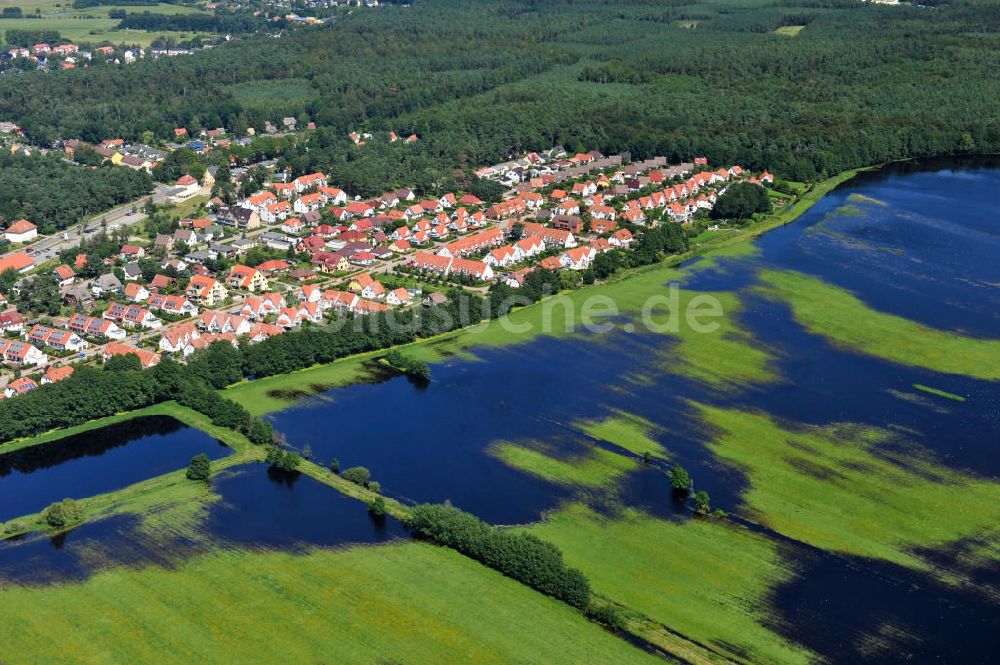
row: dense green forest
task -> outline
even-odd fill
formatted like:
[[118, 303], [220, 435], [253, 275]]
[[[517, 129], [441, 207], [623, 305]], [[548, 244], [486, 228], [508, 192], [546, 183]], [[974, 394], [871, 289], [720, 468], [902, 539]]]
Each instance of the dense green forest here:
[[0, 150], [0, 225], [5, 226], [16, 219], [27, 218], [38, 226], [40, 233], [51, 233], [81, 221], [87, 217], [107, 210], [119, 204], [133, 200], [152, 191], [153, 183], [148, 174], [126, 168], [105, 167], [88, 169], [63, 163], [59, 154], [24, 157]]
[[[905, 156], [994, 151], [1000, 148], [1000, 76], [1000, 4], [983, 0], [955, 0], [935, 6], [885, 6], [839, 0], [420, 0], [409, 7], [387, 6], [347, 15], [328, 28], [297, 30], [278, 38], [250, 37], [197, 55], [119, 67], [80, 68], [59, 74], [13, 73], [0, 79], [0, 118], [19, 122], [31, 138], [44, 144], [63, 138], [139, 137], [145, 130], [167, 139], [175, 127], [225, 127], [238, 131], [289, 115], [316, 122], [321, 129], [288, 149], [282, 159], [298, 170], [325, 169], [354, 193], [372, 194], [398, 182], [431, 189], [449, 184], [476, 166], [527, 150], [558, 144], [612, 152], [628, 150], [637, 158], [661, 153], [675, 160], [703, 153], [714, 161], [768, 169], [798, 181]], [[380, 139], [357, 148], [345, 136], [351, 130], [418, 134], [420, 142], [404, 145]]]
[[185, 31], [227, 33], [236, 34], [257, 32], [269, 27], [273, 29], [284, 27], [284, 22], [270, 24], [264, 16], [255, 16], [249, 12], [241, 13], [218, 12], [214, 14], [197, 13], [183, 14], [175, 14], [153, 13], [146, 11], [139, 13], [127, 12], [118, 25], [118, 29], [134, 29], [150, 31]]

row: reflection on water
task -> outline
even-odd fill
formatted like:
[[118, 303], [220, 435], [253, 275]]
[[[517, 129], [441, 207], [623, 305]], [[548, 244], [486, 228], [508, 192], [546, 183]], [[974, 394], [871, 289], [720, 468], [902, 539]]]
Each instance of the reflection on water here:
[[403, 527], [391, 518], [373, 519], [364, 505], [302, 475], [275, 476], [261, 463], [223, 472], [213, 480], [212, 488], [221, 498], [210, 504], [207, 514], [194, 529], [144, 529], [139, 515], [121, 515], [85, 524], [72, 531], [52, 538], [38, 533], [0, 543], [0, 588], [9, 583], [40, 585], [69, 580], [81, 580], [103, 568], [122, 565], [136, 567], [147, 565], [173, 567], [189, 557], [214, 548], [243, 547], [294, 549], [316, 546], [339, 546], [358, 543], [371, 544], [385, 542], [406, 535]]
[[175, 419], [164, 416], [149, 416], [126, 421], [96, 430], [88, 431], [44, 444], [0, 455], [0, 522], [39, 511], [54, 502], [66, 498], [84, 498], [111, 491], [185, 467], [196, 453], [205, 453], [212, 458], [224, 457], [229, 452], [228, 448], [199, 430], [186, 427]]

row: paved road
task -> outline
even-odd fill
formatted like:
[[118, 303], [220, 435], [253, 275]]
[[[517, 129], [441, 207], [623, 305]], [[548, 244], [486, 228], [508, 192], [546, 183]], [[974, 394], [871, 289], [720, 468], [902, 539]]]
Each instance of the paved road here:
[[[39, 264], [51, 259], [67, 248], [78, 246], [83, 238], [90, 238], [102, 231], [101, 219], [106, 220], [107, 230], [129, 226], [141, 221], [147, 217], [142, 210], [146, 197], [142, 198], [101, 214], [95, 215], [87, 221], [70, 227], [59, 233], [38, 238], [35, 242], [28, 244], [32, 249], [31, 255]], [[170, 186], [158, 184], [151, 196], [154, 202], [158, 204], [165, 203]], [[134, 207], [136, 212], [132, 213]]]

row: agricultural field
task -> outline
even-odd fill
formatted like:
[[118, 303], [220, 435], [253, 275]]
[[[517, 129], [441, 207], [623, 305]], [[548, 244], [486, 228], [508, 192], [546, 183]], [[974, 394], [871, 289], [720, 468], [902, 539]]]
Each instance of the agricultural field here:
[[121, 19], [109, 18], [109, 12], [116, 10], [165, 14], [178, 14], [197, 13], [203, 10], [193, 6], [161, 3], [157, 5], [129, 6], [100, 6], [83, 9], [75, 9], [69, 0], [58, 2], [51, 0], [0, 0], [0, 7], [20, 7], [25, 14], [38, 17], [27, 19], [0, 18], [0, 35], [11, 29], [57, 30], [63, 38], [73, 42], [98, 43], [107, 42], [147, 47], [157, 38], [164, 37], [183, 42], [201, 34], [165, 31], [160, 33], [128, 29], [120, 30], [116, 28]]

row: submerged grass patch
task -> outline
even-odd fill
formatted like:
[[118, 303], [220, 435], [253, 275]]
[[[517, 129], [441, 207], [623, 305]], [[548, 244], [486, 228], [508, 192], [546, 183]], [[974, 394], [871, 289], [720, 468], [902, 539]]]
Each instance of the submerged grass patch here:
[[859, 203], [864, 203], [881, 206], [889, 205], [885, 201], [872, 197], [858, 193], [852, 193], [847, 198], [848, 201]]
[[[712, 332], [698, 332], [685, 326], [679, 336], [679, 342], [661, 355], [660, 367], [666, 371], [688, 377], [721, 391], [732, 391], [746, 388], [750, 386], [773, 383], [780, 380], [780, 376], [773, 367], [774, 353], [755, 341], [751, 335], [737, 324], [736, 319], [742, 306], [738, 296], [730, 293], [714, 293], [710, 295], [721, 304], [724, 316], [715, 320], [719, 327]], [[689, 303], [695, 295], [687, 294], [687, 298]]]
[[967, 401], [965, 397], [946, 391], [929, 386], [917, 383], [912, 386], [918, 390], [924, 392], [940, 397], [954, 401], [962, 402]]
[[[988, 543], [1000, 538], [1000, 484], [942, 467], [916, 446], [901, 454], [897, 446], [889, 447], [889, 432], [850, 425], [823, 427], [782, 425], [764, 414], [696, 404], [696, 409], [712, 430], [711, 449], [719, 458], [743, 470], [750, 483], [743, 502], [755, 518], [783, 534], [824, 549], [880, 559], [932, 573], [949, 582], [963, 581], [955, 571], [936, 566], [929, 558], [915, 551], [919, 548], [943, 548], [966, 538]], [[976, 548], [964, 555], [969, 560], [978, 557]]]
[[664, 624], [688, 637], [742, 662], [757, 662], [801, 664], [815, 659], [809, 651], [787, 641], [763, 625], [774, 620], [765, 600], [771, 588], [793, 577], [793, 572], [783, 564], [779, 545], [766, 538], [719, 520], [695, 519], [675, 522], [657, 519], [635, 509], [624, 509], [618, 518], [609, 519], [578, 503], [549, 514], [544, 521], [527, 529], [562, 548], [568, 564], [579, 568], [588, 576], [596, 592]]
[[770, 294], [787, 302], [791, 307], [795, 318], [801, 325], [843, 347], [905, 365], [920, 367], [938, 372], [964, 375], [981, 379], [1000, 380], [1000, 339], [978, 339], [931, 327], [897, 316], [872, 309], [851, 293], [800, 273], [789, 271], [763, 271], [761, 276]]
[[662, 430], [661, 427], [641, 417], [619, 411], [614, 416], [603, 420], [583, 421], [574, 425], [579, 429], [589, 435], [607, 442], [640, 456], [648, 453], [653, 456], [668, 457], [665, 448], [651, 437]]
[[588, 449], [584, 454], [568, 457], [558, 457], [546, 446], [539, 444], [530, 445], [501, 442], [491, 446], [489, 452], [509, 466], [556, 484], [589, 488], [598, 488], [612, 485], [624, 475], [638, 466], [637, 461], [595, 446]]
[[804, 25], [788, 25], [784, 26], [780, 26], [773, 31], [778, 34], [790, 37], [794, 37], [798, 35], [801, 30], [807, 26]]
[[13, 587], [0, 594], [0, 641], [17, 647], [3, 650], [5, 664], [65, 662], [68, 655], [81, 662], [186, 662], [209, 663], [258, 662], [318, 663], [331, 661], [350, 663], [401, 662], [553, 663], [557, 662], [662, 663], [589, 622], [572, 609], [449, 550], [424, 543], [401, 543], [386, 546], [312, 551], [306, 554], [220, 550], [189, 560], [173, 571], [157, 567], [107, 570], [83, 582], [36, 588]]

